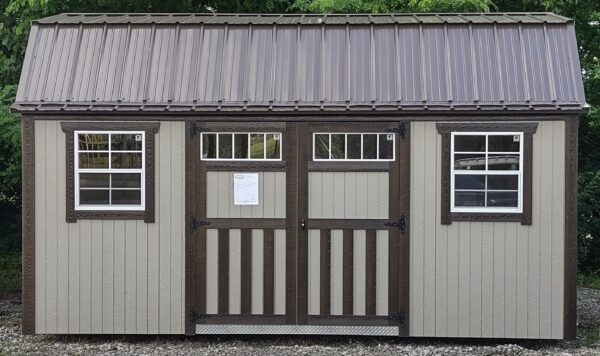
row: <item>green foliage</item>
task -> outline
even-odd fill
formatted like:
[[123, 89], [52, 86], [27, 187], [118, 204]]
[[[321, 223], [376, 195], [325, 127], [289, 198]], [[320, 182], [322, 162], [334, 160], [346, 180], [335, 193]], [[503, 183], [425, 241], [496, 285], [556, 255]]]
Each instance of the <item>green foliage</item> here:
[[600, 275], [596, 274], [579, 274], [578, 277], [578, 286], [586, 288], [599, 289], [600, 289]]
[[485, 12], [489, 11], [491, 2], [488, 0], [406, 0], [402, 1], [394, 0], [296, 0], [291, 7], [292, 10], [303, 12], [322, 13], [374, 13], [397, 12]]

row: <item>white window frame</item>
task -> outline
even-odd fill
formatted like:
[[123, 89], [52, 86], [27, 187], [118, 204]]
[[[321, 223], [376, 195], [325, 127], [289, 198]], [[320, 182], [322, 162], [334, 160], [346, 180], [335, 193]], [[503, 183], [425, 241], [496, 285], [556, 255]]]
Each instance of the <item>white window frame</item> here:
[[[342, 162], [388, 162], [395, 161], [396, 157], [396, 134], [388, 132], [314, 132], [312, 142], [312, 157], [313, 161]], [[344, 158], [333, 159], [331, 153], [331, 135], [345, 135], [345, 147]], [[348, 145], [347, 136], [349, 135], [361, 135], [361, 145], [360, 149], [361, 157], [360, 159], [347, 159], [348, 151]], [[363, 158], [364, 152], [363, 153], [364, 135], [376, 135], [377, 140], [376, 143], [376, 149], [377, 159], [367, 159]], [[379, 139], [380, 135], [392, 135], [392, 158], [387, 158], [383, 159], [379, 158]], [[329, 135], [329, 147], [328, 145], [329, 158], [316, 158], [316, 135]]]
[[[450, 176], [451, 180], [450, 185], [450, 202], [451, 212], [462, 213], [523, 213], [523, 182], [524, 142], [525, 136], [523, 132], [452, 132], [450, 146], [450, 166], [451, 172]], [[458, 175], [485, 175], [486, 179], [485, 194], [484, 201], [487, 205], [487, 175], [518, 175], [517, 207], [455, 207], [455, 176]], [[519, 154], [519, 171], [495, 170], [488, 170], [488, 158], [490, 153], [488, 149], [489, 136], [519, 136], [519, 152], [490, 152], [493, 154]], [[485, 136], [485, 152], [459, 151], [458, 154], [485, 154], [486, 170], [455, 170], [454, 165], [455, 149], [454, 140], [456, 136]], [[470, 191], [465, 189], [459, 189], [459, 191]], [[491, 190], [501, 192], [504, 190]], [[472, 191], [482, 191], [480, 189]], [[512, 192], [515, 190], [505, 190]]]
[[[200, 132], [200, 145], [201, 149], [200, 156], [200, 160], [211, 161], [237, 161], [241, 162], [256, 161], [282, 161], [283, 155], [283, 136], [281, 132], [233, 132], [220, 131], [216, 132], [212, 131], [206, 132]], [[250, 157], [251, 148], [250, 135], [263, 135], [264, 154], [262, 158], [235, 158], [235, 134], [240, 135], [248, 135], [248, 153]], [[222, 135], [232, 134], [232, 158], [219, 158], [219, 136]], [[216, 158], [204, 158], [204, 147], [203, 140], [205, 134], [216, 134]], [[266, 135], [278, 135], [280, 143], [279, 146], [279, 158], [266, 158], [267, 150], [267, 144]]]
[[[74, 130], [74, 167], [75, 211], [145, 211], [145, 183], [146, 177], [145, 175], [146, 161], [145, 131], [94, 130]], [[80, 183], [79, 179], [80, 173], [98, 173], [109, 174], [109, 181], [112, 173], [141, 173], [140, 192], [141, 204], [137, 205], [122, 205], [88, 204], [80, 205]], [[123, 150], [111, 150], [111, 135], [118, 135], [116, 134], [138, 135], [142, 135], [142, 164], [141, 168], [117, 169], [112, 168], [112, 160], [110, 154], [111, 152], [118, 153], [137, 153], [141, 151]], [[78, 134], [108, 134], [108, 150], [98, 150], [88, 151], [79, 149]], [[109, 153], [109, 158], [108, 160], [109, 168], [79, 168], [79, 152]], [[109, 203], [112, 198], [110, 191], [115, 190], [138, 190], [130, 188], [111, 188], [83, 188], [91, 190], [109, 190]]]

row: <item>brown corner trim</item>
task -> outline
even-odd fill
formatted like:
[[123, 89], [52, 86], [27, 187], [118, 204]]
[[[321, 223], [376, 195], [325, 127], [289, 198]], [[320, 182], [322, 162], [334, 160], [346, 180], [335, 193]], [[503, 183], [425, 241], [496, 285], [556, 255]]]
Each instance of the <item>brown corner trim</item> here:
[[23, 115], [22, 118], [22, 236], [22, 304], [23, 310], [22, 333], [27, 335], [31, 335], [35, 333], [35, 229], [35, 123], [33, 118], [29, 116]]
[[185, 223], [185, 238], [184, 242], [185, 258], [185, 270], [184, 319], [185, 335], [195, 335], [194, 317], [199, 311], [195, 310], [193, 303], [195, 299], [195, 231], [192, 227], [191, 220], [195, 210], [195, 176], [196, 160], [195, 151], [196, 143], [195, 136], [192, 136], [192, 122], [189, 121], [185, 123]]
[[[538, 123], [532, 122], [508, 122], [504, 123], [492, 122], [479, 122], [475, 123], [471, 122], [456, 122], [454, 123], [437, 123], [436, 125], [438, 132], [442, 136], [441, 153], [442, 157], [441, 168], [441, 225], [448, 225], [455, 221], [521, 222], [522, 225], [532, 225], [532, 177], [533, 135], [537, 130]], [[451, 164], [450, 160], [451, 150], [451, 145], [450, 134], [453, 132], [480, 132], [488, 132], [515, 131], [524, 133], [523, 160], [523, 208], [522, 213], [509, 214], [497, 213], [452, 213], [450, 203], [451, 199], [450, 195], [451, 191], [450, 182], [451, 182], [450, 171]]]
[[577, 223], [578, 161], [578, 117], [573, 117], [565, 120], [565, 218], [564, 269], [564, 284], [565, 282], [564, 294], [563, 339], [576, 340], [577, 306]]
[[[155, 134], [158, 133], [160, 122], [61, 122], [61, 127], [66, 136], [66, 222], [71, 223], [75, 222], [79, 219], [98, 219], [121, 220], [143, 220], [147, 223], [155, 223]], [[145, 131], [145, 145], [146, 149], [145, 156], [146, 161], [145, 168], [145, 201], [146, 207], [144, 211], [75, 211], [74, 172], [74, 130], [110, 130], [133, 131]]]

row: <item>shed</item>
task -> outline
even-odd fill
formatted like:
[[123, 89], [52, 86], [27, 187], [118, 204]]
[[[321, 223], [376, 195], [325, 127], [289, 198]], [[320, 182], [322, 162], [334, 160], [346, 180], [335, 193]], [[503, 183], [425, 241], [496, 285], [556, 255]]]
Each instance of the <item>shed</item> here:
[[14, 108], [23, 118], [23, 332], [30, 334], [317, 334], [429, 337], [565, 339], [575, 338], [576, 306], [577, 115], [587, 111], [573, 21], [551, 13], [492, 13], [484, 14], [279, 15], [195, 14], [62, 14], [33, 21]]

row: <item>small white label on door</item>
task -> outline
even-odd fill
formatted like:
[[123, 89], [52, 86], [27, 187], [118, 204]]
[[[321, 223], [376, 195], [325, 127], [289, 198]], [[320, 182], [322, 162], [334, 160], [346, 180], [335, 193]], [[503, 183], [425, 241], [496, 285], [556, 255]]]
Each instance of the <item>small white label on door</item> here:
[[258, 173], [234, 173], [234, 205], [259, 205], [258, 179]]
[[387, 139], [388, 141], [392, 141], [394, 136], [394, 134], [387, 134]]

